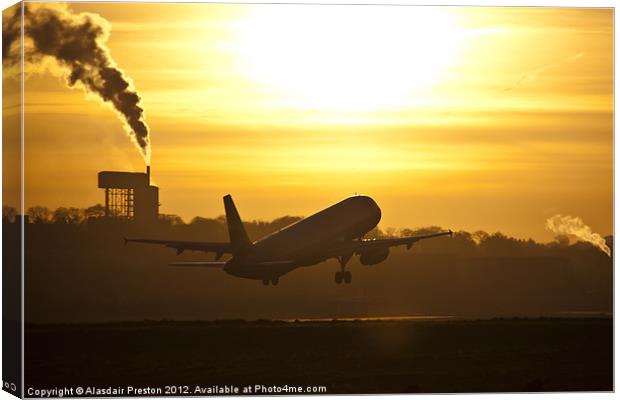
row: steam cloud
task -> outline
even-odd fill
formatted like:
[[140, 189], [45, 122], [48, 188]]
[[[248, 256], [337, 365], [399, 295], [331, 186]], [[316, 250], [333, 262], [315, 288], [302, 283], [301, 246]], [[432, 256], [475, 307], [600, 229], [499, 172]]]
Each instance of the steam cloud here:
[[582, 240], [590, 243], [611, 257], [611, 250], [607, 245], [604, 238], [600, 235], [592, 231], [590, 227], [584, 224], [581, 218], [558, 214], [546, 220], [546, 225], [547, 229], [557, 234], [572, 235]]
[[[149, 130], [146, 123], [143, 110], [140, 106], [140, 97], [133, 88], [130, 80], [116, 65], [107, 48], [104, 44], [109, 36], [109, 25], [106, 20], [95, 14], [87, 13], [75, 14], [63, 7], [48, 5], [27, 5], [24, 10], [24, 60], [30, 63], [40, 62], [45, 57], [51, 57], [67, 70], [67, 83], [69, 87], [81, 87], [87, 92], [94, 93], [102, 100], [112, 105], [126, 124], [125, 128], [137, 145], [147, 164], [150, 164], [150, 147]], [[8, 66], [20, 63], [19, 44], [21, 25], [21, 9], [18, 8], [14, 15], [3, 19], [3, 64]]]

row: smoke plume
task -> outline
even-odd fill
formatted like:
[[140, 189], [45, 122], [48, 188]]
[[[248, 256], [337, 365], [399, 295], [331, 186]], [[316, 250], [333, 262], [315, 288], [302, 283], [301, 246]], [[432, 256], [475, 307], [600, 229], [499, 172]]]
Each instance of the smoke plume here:
[[607, 245], [604, 238], [600, 235], [592, 231], [590, 227], [584, 224], [581, 218], [558, 214], [546, 220], [546, 226], [548, 230], [561, 235], [571, 235], [590, 243], [611, 257], [611, 250]]
[[[29, 63], [39, 63], [46, 57], [51, 57], [65, 70], [68, 87], [81, 87], [87, 92], [96, 94], [101, 100], [112, 105], [124, 122], [127, 132], [137, 145], [147, 164], [150, 164], [150, 146], [149, 131], [140, 102], [141, 98], [136, 92], [130, 80], [115, 63], [105, 45], [110, 29], [108, 22], [96, 14], [86, 13], [74, 14], [65, 7], [56, 5], [26, 4], [24, 11], [24, 60]], [[18, 8], [15, 14], [3, 19], [3, 63], [7, 68], [20, 62], [20, 48], [19, 44], [21, 25], [21, 9]]]

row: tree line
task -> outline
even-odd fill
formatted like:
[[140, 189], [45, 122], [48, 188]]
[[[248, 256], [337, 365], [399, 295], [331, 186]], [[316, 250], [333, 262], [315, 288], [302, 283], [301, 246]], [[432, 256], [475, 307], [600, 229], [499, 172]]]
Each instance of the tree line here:
[[[509, 236], [500, 232], [490, 233], [483, 231], [468, 232], [464, 231], [456, 231], [451, 239], [443, 238], [418, 242], [415, 247], [422, 252], [447, 251], [466, 255], [480, 253], [502, 255], [510, 254], [535, 255], [542, 256], [569, 248], [575, 250], [593, 250], [594, 246], [566, 235], [557, 235], [550, 243], [542, 243], [529, 239], [522, 239]], [[225, 215], [221, 215], [215, 218], [208, 218], [196, 216], [187, 224], [179, 215], [169, 214], [160, 214], [157, 226], [153, 228], [152, 233], [166, 236], [171, 234], [178, 239], [182, 238], [187, 239], [210, 238], [210, 240], [226, 240], [228, 235]], [[100, 203], [86, 208], [59, 207], [54, 210], [41, 206], [29, 207], [26, 213], [31, 224], [42, 224], [82, 226], [96, 225], [104, 221], [105, 209]], [[269, 221], [257, 220], [243, 221], [251, 239], [260, 239], [303, 218], [298, 216], [285, 216]], [[365, 238], [389, 238], [420, 235], [444, 231], [442, 227], [434, 226], [412, 229], [408, 228], [400, 229], [389, 227], [382, 228], [376, 227], [365, 235]], [[13, 222], [17, 214], [16, 208], [3, 206], [3, 220]], [[606, 236], [607, 246], [613, 249], [613, 236]]]
[[[96, 204], [87, 208], [67, 207], [59, 207], [53, 210], [47, 207], [41, 206], [36, 206], [28, 208], [25, 214], [28, 216], [28, 222], [38, 224], [81, 224], [105, 217], [105, 207], [100, 204]], [[189, 225], [218, 225], [225, 224], [225, 216], [221, 215], [215, 218], [208, 218], [196, 216], [187, 224], [180, 216], [173, 214], [159, 214], [158, 219], [161, 224], [174, 226]], [[285, 216], [270, 222], [256, 220], [249, 223], [256, 225], [271, 225], [275, 223], [278, 227], [283, 227], [302, 218], [298, 217]], [[3, 206], [2, 211], [3, 220], [13, 223], [19, 214], [15, 207]]]

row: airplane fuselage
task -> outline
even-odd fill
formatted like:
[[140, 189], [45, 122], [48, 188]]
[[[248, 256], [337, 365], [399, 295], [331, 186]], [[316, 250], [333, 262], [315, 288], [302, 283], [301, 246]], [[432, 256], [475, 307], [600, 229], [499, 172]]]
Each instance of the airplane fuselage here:
[[[381, 218], [381, 209], [371, 197], [361, 195], [348, 198], [317, 213], [294, 223], [272, 234], [253, 243], [251, 252], [241, 257], [232, 257], [226, 264], [223, 270], [234, 276], [252, 279], [266, 280], [276, 278], [289, 272], [299, 267], [312, 265], [325, 261], [328, 257], [317, 258], [317, 254], [322, 254], [321, 250], [337, 245], [339, 241], [358, 239], [377, 226]], [[276, 263], [282, 260], [282, 265], [257, 266], [264, 261]]]

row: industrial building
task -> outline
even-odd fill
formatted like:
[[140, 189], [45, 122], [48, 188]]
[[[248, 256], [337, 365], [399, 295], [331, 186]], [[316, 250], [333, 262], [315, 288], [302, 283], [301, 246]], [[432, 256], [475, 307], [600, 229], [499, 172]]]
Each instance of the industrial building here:
[[117, 171], [102, 171], [98, 173], [98, 187], [105, 190], [105, 216], [108, 218], [126, 219], [138, 223], [149, 223], [156, 222], [158, 218], [159, 208], [159, 188], [150, 184], [150, 166], [147, 166], [146, 173], [123, 172]]

